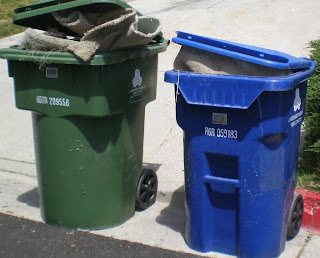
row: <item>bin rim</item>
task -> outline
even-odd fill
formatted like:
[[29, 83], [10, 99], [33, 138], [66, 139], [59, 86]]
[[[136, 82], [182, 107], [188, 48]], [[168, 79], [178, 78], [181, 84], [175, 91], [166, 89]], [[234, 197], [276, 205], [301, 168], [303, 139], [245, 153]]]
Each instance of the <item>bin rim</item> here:
[[[62, 10], [87, 5], [97, 3], [108, 3], [117, 5], [124, 8], [128, 8], [132, 7], [125, 2], [118, 0], [43, 0], [45, 1], [41, 1], [33, 3], [29, 5], [24, 6], [14, 9], [14, 13], [17, 15], [18, 14], [25, 14], [22, 17], [29, 17], [31, 13], [27, 13], [29, 12], [37, 10], [42, 10], [41, 13], [45, 13], [43, 12], [47, 10], [44, 8], [53, 8], [53, 7], [57, 10], [55, 11]], [[17, 21], [20, 17], [21, 16], [15, 16]]]
[[[271, 77], [250, 76], [240, 75], [218, 75], [188, 72], [174, 70], [166, 71], [164, 79], [165, 82], [172, 83], [176, 85], [179, 91], [188, 104], [206, 106], [210, 106], [227, 108], [248, 109], [251, 105], [262, 93], [267, 91], [272, 92], [289, 91], [295, 88], [299, 84], [307, 80], [313, 73], [316, 67], [316, 62], [312, 60], [310, 68], [306, 68], [302, 70], [287, 76]], [[230, 102], [226, 101], [227, 95], [233, 99]]]
[[18, 49], [18, 46], [12, 46], [8, 48], [0, 49], [0, 58], [10, 60], [24, 61], [37, 62], [45, 64], [66, 64], [89, 65], [108, 65], [113, 64], [120, 63], [126, 60], [131, 59], [145, 57], [158, 54], [165, 51], [170, 42], [170, 41], [165, 39], [161, 42], [152, 43], [146, 46], [113, 51], [109, 51], [104, 53], [94, 55], [91, 61], [87, 62], [82, 61], [71, 53], [65, 52], [36, 51], [31, 51]]
[[281, 52], [264, 48], [232, 42], [224, 40], [208, 37], [200, 36], [180, 31], [177, 31], [177, 37], [172, 38], [172, 41], [183, 46], [187, 46], [222, 55], [260, 65], [274, 68], [279, 69], [301, 69], [311, 67], [312, 63], [311, 59], [303, 58], [298, 58], [288, 54]]
[[[44, 0], [25, 6], [19, 7], [14, 10], [15, 15], [13, 16], [12, 20], [14, 24], [26, 27], [30, 27], [36, 29], [43, 30], [47, 30], [49, 25], [54, 28], [59, 28], [59, 31], [63, 31], [67, 33], [67, 35], [76, 36], [76, 34], [67, 28], [61, 25], [53, 19], [48, 18], [49, 13], [60, 11], [97, 4], [107, 4], [117, 6], [123, 8], [134, 8], [122, 0], [117, 0]], [[161, 31], [155, 38], [160, 40], [164, 37]], [[142, 14], [137, 10], [137, 15], [142, 16]], [[50, 24], [47, 22], [50, 21]]]

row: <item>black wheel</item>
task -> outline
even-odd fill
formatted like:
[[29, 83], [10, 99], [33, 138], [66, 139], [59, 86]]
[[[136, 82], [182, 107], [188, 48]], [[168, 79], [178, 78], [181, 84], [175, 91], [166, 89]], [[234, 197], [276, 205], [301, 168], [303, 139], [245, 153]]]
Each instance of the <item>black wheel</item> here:
[[154, 170], [150, 169], [143, 169], [142, 173], [138, 182], [136, 193], [136, 208], [140, 210], [143, 210], [148, 208], [154, 204], [156, 199], [158, 185], [158, 181], [157, 176]]
[[300, 194], [295, 193], [294, 196], [291, 206], [289, 214], [288, 224], [287, 231], [287, 238], [294, 238], [298, 233], [300, 229], [302, 222], [303, 217], [304, 203], [302, 195]]

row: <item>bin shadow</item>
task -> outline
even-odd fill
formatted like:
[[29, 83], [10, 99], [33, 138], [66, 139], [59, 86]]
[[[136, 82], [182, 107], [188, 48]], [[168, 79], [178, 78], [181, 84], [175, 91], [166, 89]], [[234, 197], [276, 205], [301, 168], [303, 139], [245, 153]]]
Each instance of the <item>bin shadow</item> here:
[[161, 214], [156, 218], [156, 222], [162, 225], [164, 225], [170, 228], [179, 233], [184, 237], [185, 231], [185, 207], [184, 205], [185, 201], [185, 197], [184, 186], [181, 186], [181, 187], [174, 191], [169, 205], [159, 213]]
[[17, 201], [22, 202], [20, 203], [25, 203], [29, 206], [33, 207], [40, 208], [39, 201], [39, 197], [38, 188], [35, 188], [31, 190], [19, 196], [18, 195]]
[[[33, 207], [40, 208], [39, 201], [39, 195], [38, 188], [35, 188], [31, 190], [18, 196], [17, 201], [27, 204], [29, 206]], [[143, 163], [143, 168], [149, 168], [154, 170], [155, 171], [156, 171], [160, 168], [161, 164]]]

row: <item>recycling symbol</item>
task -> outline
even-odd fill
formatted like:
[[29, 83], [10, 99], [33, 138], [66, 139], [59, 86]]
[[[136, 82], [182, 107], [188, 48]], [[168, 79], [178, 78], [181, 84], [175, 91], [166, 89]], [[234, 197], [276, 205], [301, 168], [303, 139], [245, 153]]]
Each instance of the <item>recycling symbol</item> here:
[[299, 111], [301, 107], [301, 101], [300, 92], [299, 88], [297, 88], [295, 94], [294, 104], [293, 106], [295, 113], [298, 109]]
[[142, 82], [142, 78], [140, 74], [140, 69], [136, 69], [135, 71], [135, 75], [132, 81], [132, 83], [134, 87], [141, 86]]

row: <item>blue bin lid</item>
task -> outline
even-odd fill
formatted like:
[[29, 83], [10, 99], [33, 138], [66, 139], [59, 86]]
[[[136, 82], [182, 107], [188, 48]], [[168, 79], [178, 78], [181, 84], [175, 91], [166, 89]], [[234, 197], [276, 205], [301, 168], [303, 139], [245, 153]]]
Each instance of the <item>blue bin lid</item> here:
[[241, 60], [265, 66], [280, 69], [299, 69], [308, 68], [312, 66], [312, 61], [306, 58], [298, 58], [281, 52], [243, 44], [231, 42], [223, 40], [207, 37], [190, 34], [185, 32], [177, 31], [177, 36], [172, 39], [173, 42], [186, 46], [192, 47], [222, 55]]

